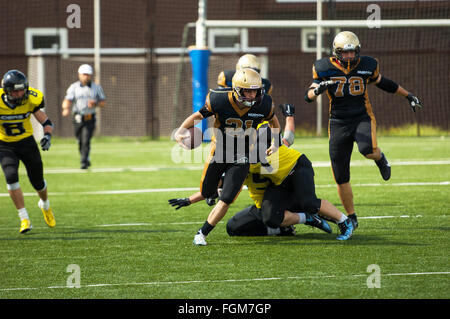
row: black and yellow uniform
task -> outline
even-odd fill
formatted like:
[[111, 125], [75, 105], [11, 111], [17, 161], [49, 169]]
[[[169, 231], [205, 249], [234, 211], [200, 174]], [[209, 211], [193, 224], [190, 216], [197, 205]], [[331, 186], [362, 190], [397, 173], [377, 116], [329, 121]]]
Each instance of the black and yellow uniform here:
[[[231, 89], [232, 87], [232, 79], [236, 71], [234, 70], [226, 70], [221, 72], [220, 72], [217, 83], [219, 88], [219, 90], [224, 89]], [[266, 94], [271, 95], [273, 90], [272, 84], [271, 84], [270, 80], [266, 79], [267, 78], [262, 78], [262, 83], [265, 95]]]
[[[313, 214], [318, 212], [322, 201], [316, 197], [314, 182], [314, 172], [311, 164], [305, 155], [296, 150], [280, 145], [277, 151], [267, 157], [264, 164], [259, 163], [250, 165], [249, 173], [244, 183], [248, 187], [249, 195], [255, 203], [234, 215], [227, 223], [227, 231], [230, 236], [260, 236], [267, 235], [267, 227], [278, 228], [283, 221], [285, 209], [295, 212], [304, 211]], [[258, 146], [268, 148], [271, 139], [269, 138], [267, 143], [260, 139]]]
[[350, 181], [350, 159], [353, 148], [353, 144], [356, 140], [359, 151], [362, 155], [370, 155], [377, 146], [376, 133], [376, 121], [368, 95], [368, 85], [376, 81], [379, 75], [379, 65], [376, 59], [366, 56], [361, 56], [355, 64], [349, 69], [341, 65], [339, 61], [333, 57], [324, 58], [316, 61], [313, 66], [313, 81], [318, 84], [322, 81], [332, 81], [337, 84], [327, 90], [329, 101], [329, 111], [330, 117], [328, 130], [329, 134], [329, 150], [334, 178], [339, 185]]
[[200, 190], [203, 197], [208, 198], [214, 195], [217, 189], [218, 184], [222, 174], [226, 172], [223, 182], [223, 189], [220, 199], [228, 204], [232, 203], [238, 194], [247, 175], [250, 161], [250, 148], [256, 141], [256, 128], [261, 121], [273, 119], [274, 113], [272, 105], [272, 100], [270, 96], [263, 94], [260, 103], [248, 108], [240, 108], [235, 100], [232, 91], [224, 91], [222, 92], [212, 91], [207, 95], [205, 105], [199, 111], [204, 118], [215, 115], [215, 131], [211, 145], [212, 147], [210, 155], [205, 164], [201, 180]]
[[38, 90], [33, 88], [29, 88], [28, 91], [29, 96], [24, 103], [18, 106], [12, 106], [7, 100], [6, 95], [3, 89], [0, 89], [0, 141], [7, 142], [17, 142], [33, 135], [33, 130], [30, 118], [31, 114], [40, 109], [45, 107], [43, 94]]
[[32, 88], [28, 88], [28, 98], [21, 104], [16, 106], [11, 105], [8, 101], [4, 91], [0, 88], [0, 160], [2, 168], [4, 172], [7, 184], [11, 185], [19, 181], [18, 171], [19, 161], [23, 162], [26, 168], [28, 176], [32, 185], [36, 190], [41, 190], [46, 186], [43, 177], [43, 166], [39, 150], [33, 136], [33, 129], [30, 119], [30, 115], [44, 107], [44, 96], [39, 90]]

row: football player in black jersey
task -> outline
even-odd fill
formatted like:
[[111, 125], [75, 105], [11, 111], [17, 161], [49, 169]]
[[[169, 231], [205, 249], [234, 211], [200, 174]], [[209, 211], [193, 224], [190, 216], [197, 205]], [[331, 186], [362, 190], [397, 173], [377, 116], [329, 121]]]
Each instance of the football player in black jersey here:
[[376, 122], [368, 95], [368, 85], [373, 83], [379, 88], [387, 92], [406, 97], [414, 113], [417, 108], [422, 108], [422, 103], [418, 98], [393, 81], [381, 75], [379, 69], [379, 64], [377, 60], [368, 56], [360, 56], [360, 50], [361, 46], [358, 37], [353, 33], [346, 30], [337, 34], [333, 42], [333, 56], [315, 61], [313, 67], [313, 82], [306, 92], [305, 98], [306, 102], [313, 102], [321, 93], [326, 92], [330, 101], [329, 138], [329, 151], [334, 178], [337, 184], [338, 194], [347, 213], [354, 223], [355, 229], [358, 225], [354, 207], [352, 189], [350, 183], [350, 161], [354, 141], [358, 146], [359, 152], [367, 158], [375, 161], [384, 180], [389, 180], [391, 173], [390, 164], [378, 146], [376, 138]]
[[[252, 54], [245, 54], [241, 56], [236, 64], [236, 70], [226, 70], [219, 73], [217, 82], [218, 86], [217, 90], [222, 91], [231, 90], [232, 84], [232, 78], [236, 71], [246, 68], [249, 68], [261, 73], [261, 64], [259, 58]], [[294, 143], [295, 133], [295, 126], [294, 117], [295, 109], [293, 104], [284, 103], [279, 105], [279, 107], [285, 117], [286, 122], [282, 139], [284, 144], [289, 147]], [[265, 94], [272, 95], [273, 89], [272, 83], [266, 78], [262, 78], [262, 84]], [[206, 201], [210, 206], [214, 205], [216, 197], [218, 197], [217, 191], [211, 198], [207, 198]], [[194, 198], [200, 198], [199, 194], [195, 194]]]
[[[210, 116], [215, 116], [215, 131], [212, 140], [211, 153], [205, 164], [202, 176], [200, 188], [201, 193], [204, 198], [209, 198], [215, 193], [221, 176], [226, 173], [223, 181], [222, 192], [217, 203], [209, 215], [205, 223], [195, 236], [194, 245], [206, 245], [205, 238], [214, 227], [225, 215], [230, 205], [238, 195], [249, 170], [250, 161], [257, 161], [252, 159], [251, 152], [252, 145], [256, 142], [256, 131], [257, 125], [265, 120], [269, 121], [270, 127], [279, 129], [279, 122], [274, 113], [271, 97], [263, 92], [261, 75], [252, 69], [237, 70], [233, 77], [232, 84], [232, 90], [224, 91], [210, 91], [207, 96], [205, 104], [199, 111], [194, 113], [185, 120], [174, 135], [176, 141], [184, 148], [182, 141], [186, 136], [185, 130], [194, 126], [194, 123]], [[268, 149], [268, 154], [274, 151], [273, 147]]]

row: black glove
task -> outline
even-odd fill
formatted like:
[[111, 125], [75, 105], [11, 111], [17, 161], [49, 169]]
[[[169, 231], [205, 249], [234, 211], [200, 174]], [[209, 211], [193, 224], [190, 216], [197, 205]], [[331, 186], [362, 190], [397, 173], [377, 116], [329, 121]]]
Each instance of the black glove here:
[[168, 201], [171, 206], [176, 207], [176, 211], [177, 210], [183, 207], [191, 205], [189, 198], [180, 198], [176, 199], [169, 199]]
[[285, 103], [284, 104], [280, 104], [279, 107], [281, 110], [284, 116], [286, 117], [290, 116], [294, 116], [295, 112], [295, 106], [293, 104], [289, 104]]
[[324, 81], [320, 82], [319, 86], [314, 89], [314, 93], [317, 97], [319, 95], [329, 88], [331, 88], [335, 86], [337, 86], [338, 82], [335, 82], [330, 80], [328, 81]]
[[48, 151], [51, 145], [51, 135], [49, 133], [45, 133], [45, 134], [41, 140], [40, 139], [40, 144], [43, 151]]
[[410, 104], [410, 106], [415, 113], [416, 111], [415, 107], [418, 106], [421, 110], [422, 108], [422, 104], [418, 97], [414, 96], [413, 94], [409, 93], [406, 97], [408, 100]]

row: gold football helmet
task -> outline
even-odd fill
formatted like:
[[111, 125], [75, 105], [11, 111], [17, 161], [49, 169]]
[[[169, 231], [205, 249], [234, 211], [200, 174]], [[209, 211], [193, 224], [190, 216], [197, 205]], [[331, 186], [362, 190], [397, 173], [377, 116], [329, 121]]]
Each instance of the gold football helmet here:
[[[262, 80], [260, 74], [256, 71], [250, 68], [244, 68], [236, 71], [232, 79], [232, 84], [233, 94], [236, 100], [240, 103], [246, 107], [251, 107], [260, 102], [262, 98], [263, 93]], [[244, 94], [244, 90], [256, 90], [256, 97], [246, 97]]]
[[255, 55], [251, 54], [246, 54], [242, 56], [241, 56], [236, 65], [236, 70], [238, 70], [246, 68], [250, 68], [258, 72], [259, 74], [261, 69], [259, 60]]
[[[360, 42], [357, 36], [352, 32], [348, 31], [344, 31], [337, 34], [334, 39], [333, 44], [333, 54], [341, 63], [345, 64], [349, 67], [356, 63], [358, 61], [360, 52], [361, 46]], [[355, 51], [355, 57], [351, 59], [343, 58], [342, 53], [348, 51]]]

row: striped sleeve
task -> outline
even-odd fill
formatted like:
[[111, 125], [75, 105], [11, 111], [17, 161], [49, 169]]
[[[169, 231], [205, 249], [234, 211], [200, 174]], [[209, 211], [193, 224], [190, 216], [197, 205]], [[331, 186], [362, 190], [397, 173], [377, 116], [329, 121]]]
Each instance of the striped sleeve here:
[[371, 83], [376, 81], [380, 73], [379, 66], [379, 62], [376, 58], [375, 60], [376, 62], [375, 71], [374, 69], [373, 74], [369, 79], [369, 83]]
[[100, 85], [96, 85], [95, 88], [96, 92], [95, 90], [95, 95], [98, 101], [101, 101], [106, 100], [106, 97], [104, 92], [101, 86]]
[[73, 101], [75, 98], [75, 87], [73, 83], [72, 85], [70, 85], [66, 92], [65, 99], [71, 101]]

